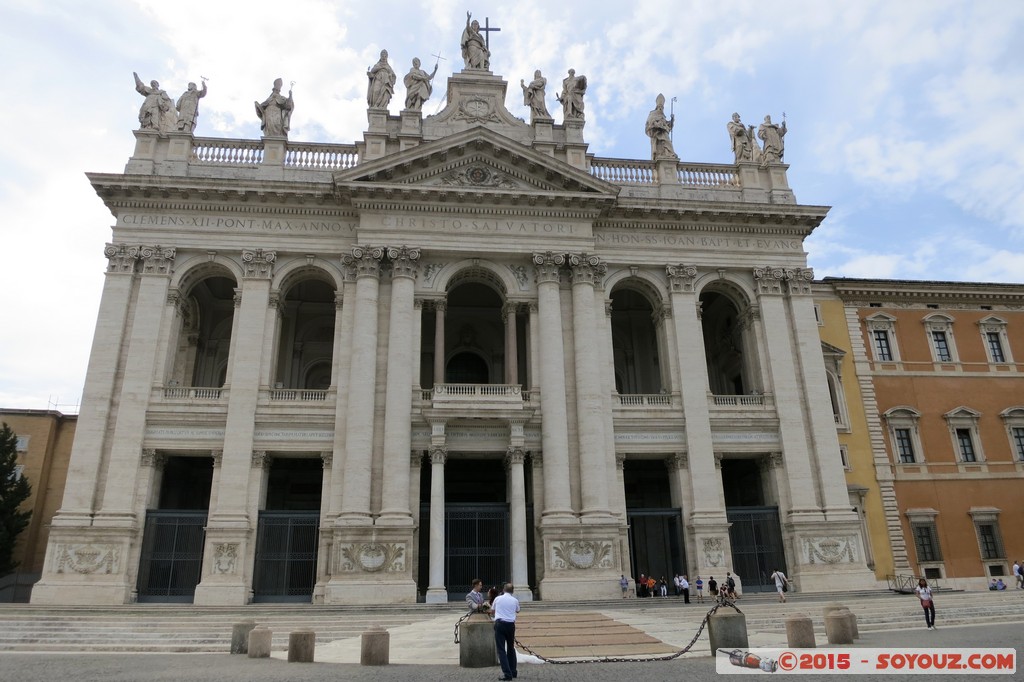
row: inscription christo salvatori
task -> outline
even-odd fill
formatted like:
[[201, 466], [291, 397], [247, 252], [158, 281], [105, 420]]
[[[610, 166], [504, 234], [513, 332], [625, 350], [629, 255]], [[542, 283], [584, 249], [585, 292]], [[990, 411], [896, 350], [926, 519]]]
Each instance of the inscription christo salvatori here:
[[519, 234], [558, 234], [565, 235], [578, 233], [578, 226], [570, 223], [534, 221], [442, 218], [426, 218], [395, 216], [384, 216], [381, 220], [381, 224], [384, 228], [399, 229], [416, 229], [440, 231]]
[[145, 226], [176, 227], [206, 229], [231, 229], [258, 232], [307, 232], [330, 233], [351, 233], [355, 231], [355, 223], [333, 220], [319, 220], [264, 218], [185, 216], [146, 214], [127, 214], [120, 217], [119, 226]]
[[801, 240], [791, 239], [728, 237], [675, 234], [611, 232], [594, 233], [597, 244], [651, 246], [688, 246], [698, 248], [746, 250], [769, 252], [778, 251], [802, 251]]

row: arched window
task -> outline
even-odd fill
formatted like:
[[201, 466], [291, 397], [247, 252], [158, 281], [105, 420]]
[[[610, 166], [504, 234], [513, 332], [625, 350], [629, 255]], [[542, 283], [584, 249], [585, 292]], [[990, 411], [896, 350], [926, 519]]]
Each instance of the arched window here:
[[611, 326], [616, 390], [621, 394], [648, 394], [661, 392], [662, 386], [658, 333], [654, 320], [655, 310], [651, 302], [645, 295], [625, 285], [615, 289], [611, 295]]

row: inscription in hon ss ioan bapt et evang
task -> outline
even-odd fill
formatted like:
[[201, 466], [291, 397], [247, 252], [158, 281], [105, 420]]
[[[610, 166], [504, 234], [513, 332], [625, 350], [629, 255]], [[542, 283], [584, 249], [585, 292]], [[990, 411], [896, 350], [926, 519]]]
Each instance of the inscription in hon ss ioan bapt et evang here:
[[621, 246], [654, 247], [672, 246], [704, 249], [764, 252], [797, 252], [802, 251], [802, 242], [798, 239], [776, 238], [728, 237], [708, 235], [613, 231], [595, 232], [596, 245]]

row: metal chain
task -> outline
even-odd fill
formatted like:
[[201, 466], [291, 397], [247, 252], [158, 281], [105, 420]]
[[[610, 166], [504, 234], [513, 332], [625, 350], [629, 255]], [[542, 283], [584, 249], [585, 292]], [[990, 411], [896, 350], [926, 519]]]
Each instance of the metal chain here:
[[[738, 613], [743, 613], [733, 602], [721, 596], [713, 608], [707, 613], [690, 642], [680, 650], [671, 654], [654, 657], [639, 658], [625, 657], [589, 657], [570, 660], [552, 659], [538, 654], [529, 647], [523, 644], [519, 639], [515, 639], [515, 645], [524, 651], [538, 658], [547, 663], [554, 664], [598, 663], [655, 662], [673, 660], [690, 651], [699, 638], [712, 616], [723, 606], [731, 607]], [[455, 644], [460, 642], [460, 625], [472, 614], [466, 614], [455, 624]]]

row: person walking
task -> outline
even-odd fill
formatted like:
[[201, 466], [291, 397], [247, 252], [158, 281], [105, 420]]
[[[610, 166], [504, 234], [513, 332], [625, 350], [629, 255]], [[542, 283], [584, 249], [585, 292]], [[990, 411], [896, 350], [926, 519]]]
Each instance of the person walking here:
[[1016, 560], [1013, 565], [1013, 574], [1017, 589], [1024, 588], [1024, 566], [1022, 566], [1020, 560]]
[[710, 576], [708, 583], [709, 596], [714, 600], [717, 600], [718, 594], [718, 584], [714, 577]]
[[915, 590], [919, 598], [924, 611], [927, 628], [929, 630], [935, 630], [935, 611], [933, 595], [931, 588], [929, 587], [926, 579], [922, 577], [919, 580], [918, 586]]
[[506, 681], [513, 680], [517, 675], [517, 662], [515, 648], [515, 622], [520, 609], [520, 604], [517, 598], [513, 595], [514, 587], [512, 583], [505, 583], [504, 592], [493, 600], [491, 609], [494, 616], [494, 626], [496, 650], [503, 675], [500, 679]]
[[703, 592], [704, 582], [702, 578], [698, 575], [696, 578], [695, 582], [697, 601], [699, 604], [704, 602]]
[[786, 599], [785, 592], [788, 591], [788, 587], [789, 581], [786, 575], [780, 570], [777, 569], [771, 574], [770, 579], [774, 581], [777, 593], [778, 593], [780, 603], [786, 603]]
[[625, 578], [624, 574], [621, 574], [619, 583], [621, 590], [622, 598], [626, 598], [628, 594], [629, 580]]

